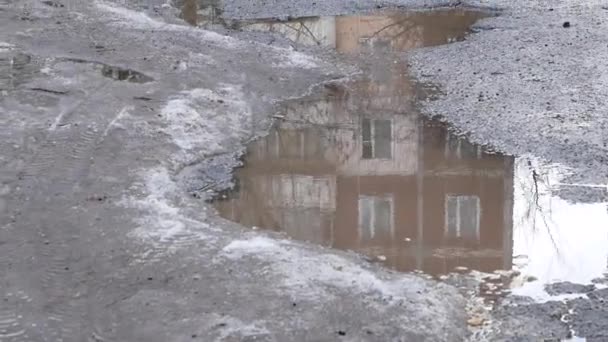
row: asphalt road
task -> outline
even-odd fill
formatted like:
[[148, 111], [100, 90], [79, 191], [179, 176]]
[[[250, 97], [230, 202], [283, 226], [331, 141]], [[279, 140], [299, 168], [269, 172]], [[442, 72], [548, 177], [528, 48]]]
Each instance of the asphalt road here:
[[[392, 273], [355, 255], [291, 241], [282, 236], [256, 232], [221, 219], [207, 203], [190, 195], [193, 188], [221, 189], [230, 185], [229, 172], [248, 141], [266, 132], [277, 101], [311, 92], [314, 84], [351, 75], [358, 70], [322, 48], [293, 48], [279, 40], [271, 44], [265, 34], [219, 33], [193, 28], [178, 18], [179, 10], [159, 1], [53, 2], [0, 1], [0, 295], [0, 341], [303, 341], [388, 341], [462, 341], [468, 337], [466, 298], [452, 286], [413, 275]], [[499, 10], [500, 16], [479, 22], [478, 33], [466, 42], [423, 50], [408, 57], [419, 80], [435, 83], [445, 94], [422, 107], [428, 115], [442, 115], [476, 140], [513, 154], [529, 153], [573, 167], [580, 181], [602, 181], [604, 170], [605, 54], [605, 10], [598, 4], [576, 6], [564, 1], [551, 4], [519, 2], [351, 1], [275, 1], [254, 5], [247, 1], [231, 0], [225, 2], [225, 17], [295, 16], [344, 13], [393, 6], [416, 9], [449, 5], [474, 5]], [[565, 303], [505, 305], [493, 314], [493, 322], [470, 338], [478, 340], [533, 340], [539, 337], [564, 337], [572, 331], [591, 340], [605, 338], [605, 306], [601, 289], [585, 298]], [[565, 312], [574, 316], [566, 323], [562, 322]]]

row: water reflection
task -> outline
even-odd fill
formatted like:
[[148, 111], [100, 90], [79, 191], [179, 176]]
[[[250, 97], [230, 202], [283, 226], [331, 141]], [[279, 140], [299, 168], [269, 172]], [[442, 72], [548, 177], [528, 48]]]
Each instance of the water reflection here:
[[[524, 160], [491, 153], [451, 133], [444, 124], [425, 119], [416, 112], [413, 102], [420, 89], [409, 81], [406, 64], [399, 62], [399, 52], [414, 48], [442, 44], [463, 39], [470, 25], [484, 14], [464, 11], [441, 11], [429, 13], [300, 18], [284, 22], [270, 21], [240, 22], [242, 29], [280, 32], [296, 43], [330, 46], [343, 53], [358, 52], [365, 60], [365, 78], [345, 85], [329, 84], [321, 93], [284, 104], [284, 117], [267, 136], [252, 143], [248, 148], [244, 167], [236, 171], [238, 189], [214, 203], [221, 215], [245, 225], [285, 232], [295, 238], [337, 248], [354, 250], [373, 256], [381, 256], [386, 265], [402, 271], [421, 270], [434, 275], [447, 273], [460, 266], [487, 272], [502, 269], [517, 269], [540, 280], [524, 285], [522, 295], [531, 286], [542, 289], [542, 284], [562, 280], [588, 282], [606, 271], [608, 243], [608, 213], [604, 204], [572, 204], [552, 196], [553, 187], [562, 177], [546, 176], [547, 167], [530, 165]], [[580, 230], [577, 224], [583, 218], [587, 219]]]
[[221, 8], [221, 0], [176, 0], [176, 6], [181, 9], [180, 17], [190, 25], [195, 26], [206, 24], [214, 24], [219, 23], [223, 24], [225, 22], [220, 18], [223, 12]]
[[458, 265], [488, 271], [511, 267], [512, 245], [511, 241], [513, 193], [513, 158], [486, 153], [482, 148], [453, 135], [441, 124], [421, 119], [403, 96], [396, 102], [392, 89], [402, 94], [408, 87], [382, 88], [364, 80], [347, 89], [340, 87], [328, 89], [324, 97], [307, 99], [288, 105], [285, 119], [266, 137], [255, 142], [249, 146], [244, 168], [237, 171], [239, 190], [228, 199], [216, 203], [222, 216], [246, 225], [284, 231], [295, 238], [339, 248], [357, 250], [368, 254], [385, 256], [387, 264], [399, 270], [421, 269], [434, 274], [448, 272]]
[[246, 225], [284, 231], [294, 238], [383, 257], [387, 265], [403, 271], [418, 269], [434, 274], [446, 273], [459, 265], [486, 271], [510, 268], [512, 251], [513, 161], [511, 157], [487, 153], [482, 148], [452, 134], [440, 123], [425, 120], [415, 111], [412, 100], [416, 90], [407, 77], [407, 65], [393, 62], [391, 51], [399, 51], [461, 39], [477, 15], [464, 12], [460, 15], [448, 12], [422, 14], [353, 16], [349, 17], [303, 19], [299, 22], [251, 24], [249, 28], [282, 28], [295, 39], [335, 46], [339, 51], [348, 52], [369, 49], [385, 51], [384, 58], [366, 72], [367, 78], [345, 85], [330, 85], [320, 94], [289, 103], [285, 107], [284, 118], [270, 134], [249, 146], [244, 168], [237, 170], [238, 190], [227, 199], [215, 202], [222, 216]]
[[[560, 281], [566, 281], [585, 284], [593, 281], [606, 282], [606, 273], [608, 262], [608, 213], [605, 203], [572, 203], [552, 195], [557, 186], [568, 186], [562, 183], [566, 175], [563, 168], [556, 166], [547, 166], [520, 158], [515, 162], [514, 211], [514, 268], [525, 274], [533, 275], [539, 281], [526, 284], [514, 293], [533, 296], [538, 299], [548, 299], [542, 284]], [[599, 185], [589, 185], [595, 188]]]
[[308, 17], [293, 19], [285, 21], [263, 20], [241, 22], [240, 28], [244, 30], [278, 32], [296, 43], [307, 45], [320, 45], [334, 48], [341, 52], [351, 52], [369, 49], [389, 49], [395, 51], [402, 51], [418, 47], [439, 45], [463, 39], [472, 24], [479, 19], [489, 15], [483, 12], [460, 10], [445, 10], [429, 12], [387, 12], [364, 15]]
[[481, 18], [489, 16], [488, 12], [465, 10], [440, 10], [425, 12], [386, 11], [364, 15], [322, 16], [299, 17], [286, 20], [271, 19], [233, 20], [224, 18], [220, 0], [178, 0], [177, 5], [181, 10], [180, 17], [193, 26], [208, 26], [217, 24], [234, 29], [249, 31], [276, 32], [298, 44], [309, 45], [320, 45], [334, 48], [341, 52], [350, 52], [367, 49], [388, 48], [394, 51], [402, 51], [418, 47], [439, 45], [462, 40], [473, 23]]

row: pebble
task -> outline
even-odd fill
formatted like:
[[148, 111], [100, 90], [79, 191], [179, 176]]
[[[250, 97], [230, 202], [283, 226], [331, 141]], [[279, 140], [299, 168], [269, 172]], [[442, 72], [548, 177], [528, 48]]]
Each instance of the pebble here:
[[467, 324], [471, 326], [481, 326], [485, 322], [485, 318], [478, 316], [473, 316], [467, 320]]

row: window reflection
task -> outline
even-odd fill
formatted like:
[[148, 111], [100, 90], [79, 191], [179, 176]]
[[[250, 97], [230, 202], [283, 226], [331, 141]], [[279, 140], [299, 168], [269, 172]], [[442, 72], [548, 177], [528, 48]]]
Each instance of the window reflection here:
[[446, 198], [445, 214], [446, 218], [446, 236], [453, 238], [461, 238], [471, 240], [479, 240], [480, 200], [478, 196], [470, 195], [447, 195]]
[[362, 130], [362, 158], [367, 159], [392, 159], [392, 120], [372, 119], [368, 119], [366, 118], [362, 120], [361, 132]]
[[358, 221], [360, 239], [365, 240], [372, 239], [377, 236], [393, 236], [393, 199], [391, 195], [383, 196], [368, 196], [360, 195], [358, 201]]

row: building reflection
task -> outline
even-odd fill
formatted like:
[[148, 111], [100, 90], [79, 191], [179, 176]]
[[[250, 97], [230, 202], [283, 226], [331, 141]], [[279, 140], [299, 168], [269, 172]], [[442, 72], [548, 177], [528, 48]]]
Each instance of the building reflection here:
[[418, 47], [439, 45], [462, 40], [473, 23], [488, 14], [480, 12], [461, 10], [447, 10], [443, 11], [421, 12], [387, 12], [365, 15], [341, 16], [303, 17], [286, 21], [266, 20], [240, 21], [238, 25], [241, 30], [276, 32], [286, 37], [295, 43], [306, 45], [319, 45], [333, 48], [341, 52], [351, 52], [378, 48], [402, 51]]
[[[369, 78], [344, 85], [328, 85], [321, 94], [288, 103], [285, 108], [285, 117], [269, 135], [252, 143], [248, 148], [244, 167], [236, 171], [238, 190], [216, 204], [221, 215], [242, 224], [285, 232], [294, 238], [337, 248], [355, 250], [366, 254], [385, 256], [387, 265], [402, 271], [420, 269], [432, 274], [446, 273], [459, 266], [485, 271], [511, 268], [512, 252], [513, 161], [511, 157], [487, 153], [483, 148], [453, 134], [443, 124], [423, 119], [412, 105], [415, 89], [408, 79], [406, 65], [399, 63], [384, 63], [368, 72]], [[346, 51], [368, 47], [372, 36], [374, 49], [407, 49], [434, 43], [462, 33], [457, 30], [427, 32], [426, 25], [391, 17], [348, 17], [334, 20], [337, 48]]]

